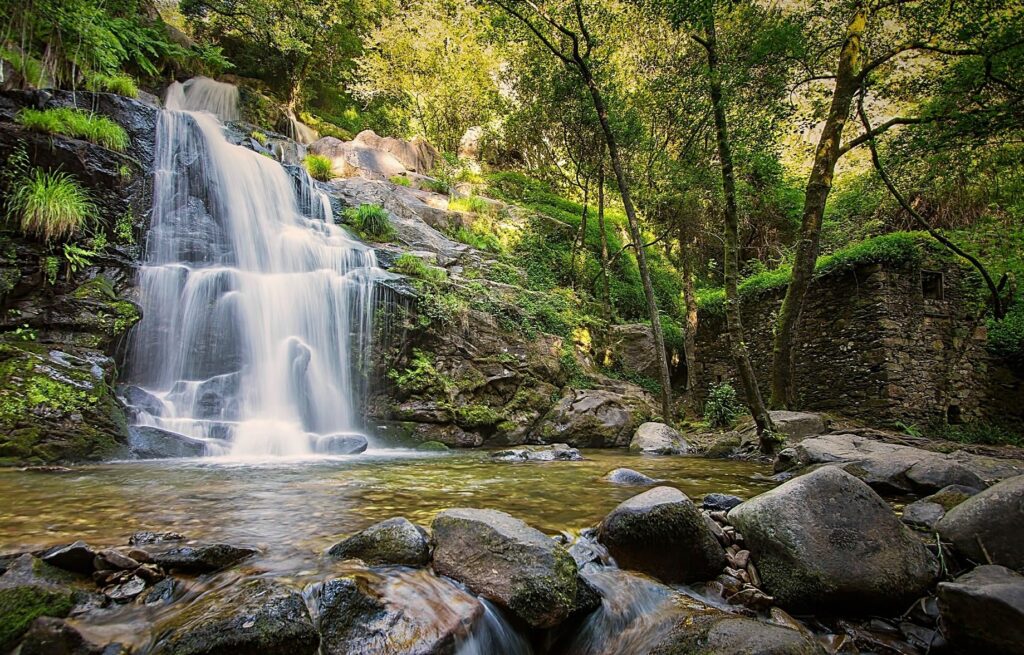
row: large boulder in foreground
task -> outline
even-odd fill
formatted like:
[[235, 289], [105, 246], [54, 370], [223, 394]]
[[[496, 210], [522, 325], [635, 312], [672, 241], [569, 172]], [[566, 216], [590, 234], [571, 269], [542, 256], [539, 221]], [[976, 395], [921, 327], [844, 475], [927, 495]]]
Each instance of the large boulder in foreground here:
[[1024, 653], [1024, 576], [1001, 566], [989, 565], [979, 567], [951, 582], [940, 583], [938, 587], [938, 604], [943, 634], [951, 644], [962, 652], [986, 653], [993, 655], [1006, 655]]
[[458, 642], [467, 636], [473, 624], [483, 614], [483, 605], [473, 596], [447, 581], [421, 571], [382, 578], [370, 575], [351, 576], [326, 582], [320, 590], [318, 605], [318, 623], [323, 642], [321, 649], [322, 655], [347, 655], [355, 653], [373, 653], [377, 655], [447, 655], [454, 652]]
[[807, 439], [780, 452], [775, 461], [776, 471], [797, 469], [820, 464], [831, 464], [840, 467], [861, 479], [873, 488], [882, 492], [911, 493], [932, 493], [950, 485], [961, 485], [983, 489], [986, 483], [962, 461], [954, 456], [901, 445], [888, 443], [852, 434], [829, 434]]
[[200, 597], [162, 625], [154, 652], [163, 655], [220, 655], [228, 653], [259, 653], [263, 655], [313, 655], [317, 652], [320, 640], [301, 595], [278, 584], [264, 579], [256, 579], [225, 589], [212, 591]]
[[654, 422], [645, 422], [638, 427], [629, 445], [630, 452], [638, 452], [643, 454], [664, 455], [672, 455], [683, 454], [689, 452], [689, 446], [678, 431], [664, 423]]
[[860, 480], [836, 467], [822, 467], [747, 501], [728, 512], [729, 521], [742, 533], [763, 580], [763, 587], [782, 607], [812, 611], [841, 610], [857, 612], [901, 609], [926, 591], [937, 576], [938, 564], [934, 556], [900, 521], [881, 497]]
[[978, 563], [988, 562], [1024, 571], [1024, 476], [1016, 476], [1003, 481], [969, 498], [946, 513], [936, 527], [943, 539], [952, 542], [956, 551]]
[[644, 572], [666, 582], [692, 582], [712, 579], [720, 573], [726, 564], [725, 552], [708, 526], [704, 517], [690, 499], [678, 489], [663, 486], [655, 488], [626, 500], [605, 517], [598, 529], [598, 539], [609, 551], [621, 568]]
[[577, 598], [581, 593], [576, 563], [567, 551], [547, 536], [517, 519], [501, 511], [459, 508], [442, 511], [432, 522], [434, 550], [433, 568], [436, 572], [464, 584], [473, 592], [503, 607], [533, 627], [548, 628], [559, 624], [578, 608]]
[[402, 517], [396, 517], [375, 524], [329, 548], [328, 555], [336, 559], [357, 558], [371, 565], [401, 565], [413, 567], [425, 566], [429, 561], [429, 544], [424, 530]]

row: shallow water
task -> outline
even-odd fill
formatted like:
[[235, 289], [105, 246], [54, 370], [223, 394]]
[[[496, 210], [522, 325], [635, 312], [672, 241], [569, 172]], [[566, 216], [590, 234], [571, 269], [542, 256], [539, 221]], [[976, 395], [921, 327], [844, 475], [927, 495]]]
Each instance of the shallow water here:
[[174, 530], [196, 540], [258, 546], [264, 555], [253, 563], [265, 571], [282, 575], [312, 573], [322, 567], [320, 554], [340, 538], [394, 515], [425, 525], [444, 508], [461, 506], [503, 510], [548, 533], [573, 532], [594, 525], [619, 502], [645, 489], [612, 485], [600, 479], [607, 471], [624, 466], [667, 481], [697, 500], [710, 491], [749, 497], [773, 486], [753, 476], [769, 472], [764, 465], [687, 457], [645, 457], [618, 450], [583, 451], [586, 460], [579, 462], [497, 462], [485, 450], [438, 453], [380, 449], [345, 458], [314, 460], [231, 461], [211, 459], [124, 462], [80, 467], [67, 474], [0, 470], [0, 553], [34, 549], [82, 539], [94, 545], [123, 545], [131, 533], [142, 530]]

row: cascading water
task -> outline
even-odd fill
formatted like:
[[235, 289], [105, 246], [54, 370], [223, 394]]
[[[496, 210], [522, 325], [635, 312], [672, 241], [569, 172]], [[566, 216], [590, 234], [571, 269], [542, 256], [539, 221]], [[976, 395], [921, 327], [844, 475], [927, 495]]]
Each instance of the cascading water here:
[[202, 77], [169, 88], [165, 110], [159, 116], [152, 221], [139, 278], [143, 319], [133, 332], [129, 353], [129, 381], [149, 394], [145, 403], [136, 403], [135, 423], [207, 440], [211, 454], [226, 450], [233, 456], [299, 456], [332, 451], [359, 428], [356, 406], [360, 386], [354, 360], [368, 352], [377, 276], [381, 273], [372, 250], [355, 241], [333, 223], [329, 199], [302, 170], [295, 179], [276, 161], [229, 142], [218, 119], [237, 118], [237, 89]]

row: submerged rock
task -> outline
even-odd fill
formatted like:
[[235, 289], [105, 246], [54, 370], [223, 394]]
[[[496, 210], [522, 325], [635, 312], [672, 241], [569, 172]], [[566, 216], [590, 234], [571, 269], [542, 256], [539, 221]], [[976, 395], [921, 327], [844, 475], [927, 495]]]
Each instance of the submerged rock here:
[[1024, 482], [1024, 476], [1017, 476], [1005, 480], [971, 497], [949, 510], [936, 526], [942, 538], [953, 543], [955, 550], [975, 562], [988, 562], [1019, 570], [1024, 569]]
[[415, 567], [424, 566], [430, 561], [429, 546], [425, 531], [402, 517], [395, 517], [373, 525], [332, 546], [328, 552], [329, 556], [336, 559], [357, 558], [371, 565], [401, 565]]
[[263, 579], [256, 579], [225, 589], [209, 592], [192, 602], [178, 614], [159, 626], [159, 636], [154, 652], [163, 655], [218, 655], [230, 653], [258, 653], [262, 655], [315, 655], [320, 641], [301, 595], [279, 584]]
[[351, 576], [326, 582], [319, 591], [318, 610], [318, 625], [322, 639], [321, 654], [326, 655], [346, 655], [358, 653], [372, 653], [376, 655], [447, 655], [454, 652], [456, 643], [468, 634], [473, 624], [483, 612], [483, 606], [475, 597], [448, 582], [423, 571], [380, 578], [370, 575]]
[[686, 454], [689, 450], [689, 446], [678, 431], [663, 423], [653, 422], [645, 422], [638, 427], [629, 445], [629, 451], [634, 452], [639, 452], [644, 454], [667, 455]]
[[503, 512], [492, 510], [460, 509], [442, 511], [432, 522], [434, 553], [433, 567], [436, 572], [463, 583], [472, 591], [508, 610], [532, 627], [549, 628], [561, 623], [578, 607], [577, 598], [579, 590], [577, 568], [573, 559], [565, 549], [537, 530]]
[[577, 448], [572, 448], [565, 444], [554, 444], [549, 446], [535, 446], [497, 451], [491, 454], [491, 458], [505, 461], [580, 461], [584, 459]]
[[746, 501], [729, 512], [728, 519], [742, 534], [763, 581], [763, 588], [785, 608], [817, 611], [846, 610], [856, 612], [902, 609], [925, 592], [937, 576], [938, 564], [934, 556], [899, 520], [886, 503], [862, 481], [835, 467], [824, 467]]
[[943, 582], [938, 585], [938, 602], [943, 633], [950, 644], [964, 652], [985, 653], [995, 655], [1018, 654], [1024, 652], [1024, 576], [1002, 566], [986, 565], [977, 568], [951, 582]]
[[620, 567], [647, 573], [665, 582], [691, 582], [711, 579], [720, 573], [726, 563], [725, 552], [706, 524], [704, 517], [688, 497], [677, 489], [669, 487], [657, 487], [620, 503], [603, 521], [598, 528], [598, 539], [609, 551]]
[[152, 555], [153, 562], [166, 569], [192, 573], [203, 573], [216, 571], [233, 565], [249, 557], [258, 554], [258, 550], [251, 548], [234, 546], [226, 544], [212, 544], [208, 545], [184, 546], [171, 549]]
[[602, 479], [607, 482], [625, 486], [649, 486], [657, 484], [665, 481], [652, 478], [632, 469], [626, 468], [618, 468], [607, 473]]

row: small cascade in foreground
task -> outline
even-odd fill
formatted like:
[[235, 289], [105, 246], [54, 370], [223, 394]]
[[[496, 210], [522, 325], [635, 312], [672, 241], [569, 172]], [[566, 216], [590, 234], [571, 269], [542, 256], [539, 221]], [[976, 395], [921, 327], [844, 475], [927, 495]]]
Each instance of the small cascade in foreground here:
[[353, 239], [332, 222], [330, 202], [303, 170], [297, 180], [275, 161], [227, 141], [220, 120], [237, 119], [237, 88], [205, 78], [196, 78], [168, 89], [166, 108], [159, 116], [152, 221], [139, 278], [143, 319], [134, 330], [129, 346], [128, 381], [141, 389], [146, 402], [136, 403], [135, 423], [207, 440], [209, 454], [226, 451], [235, 456], [301, 456], [319, 452], [338, 452], [334, 444], [351, 443], [352, 433], [359, 430], [357, 406], [362, 390], [357, 364], [369, 352], [376, 277], [380, 274], [373, 251]]

